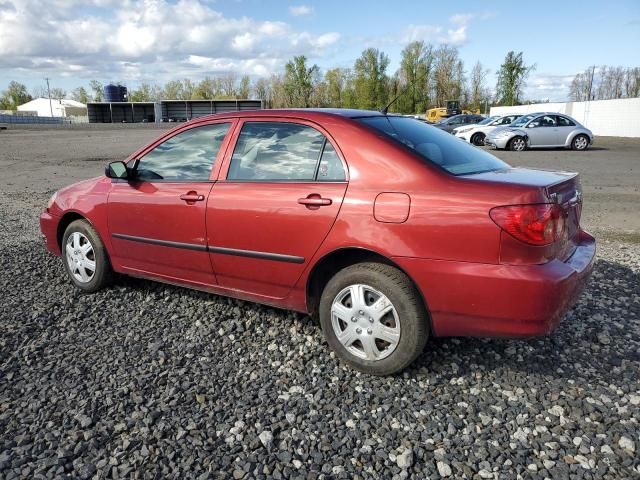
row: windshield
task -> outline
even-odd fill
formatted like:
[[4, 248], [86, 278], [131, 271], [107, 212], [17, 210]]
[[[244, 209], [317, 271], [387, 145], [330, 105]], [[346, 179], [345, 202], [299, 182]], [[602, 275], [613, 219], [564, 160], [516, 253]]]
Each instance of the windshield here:
[[454, 175], [465, 175], [502, 169], [508, 167], [509, 165], [483, 150], [478, 149], [448, 133], [412, 118], [382, 116], [360, 118], [356, 120], [403, 144], [418, 154], [426, 160], [437, 165]]
[[492, 123], [502, 117], [500, 117], [492, 116], [494, 117], [490, 117], [486, 118], [475, 125], [486, 125]]
[[512, 123], [511, 122], [511, 126], [522, 126], [528, 122], [536, 116], [534, 115], [525, 115], [516, 120]]

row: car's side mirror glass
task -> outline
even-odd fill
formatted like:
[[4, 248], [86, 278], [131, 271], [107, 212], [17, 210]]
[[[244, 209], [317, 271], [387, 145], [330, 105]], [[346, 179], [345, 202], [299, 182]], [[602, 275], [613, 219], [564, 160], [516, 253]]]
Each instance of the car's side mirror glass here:
[[105, 174], [108, 178], [119, 179], [128, 179], [128, 171], [127, 167], [125, 163], [121, 161], [116, 161], [116, 162], [109, 163], [105, 169]]

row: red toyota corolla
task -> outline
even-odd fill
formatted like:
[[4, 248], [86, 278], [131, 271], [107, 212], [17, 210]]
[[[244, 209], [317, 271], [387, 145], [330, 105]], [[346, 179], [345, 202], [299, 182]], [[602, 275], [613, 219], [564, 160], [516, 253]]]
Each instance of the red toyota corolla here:
[[348, 364], [365, 372], [382, 375], [403, 370], [421, 353], [429, 336], [529, 336], [550, 333], [577, 298], [593, 267], [596, 240], [579, 227], [582, 199], [578, 174], [514, 168], [493, 156], [416, 119], [355, 110], [265, 110], [213, 115], [185, 123], [122, 161], [109, 164], [105, 176], [72, 185], [55, 193], [40, 220], [48, 250], [61, 256], [72, 283], [90, 293], [107, 285], [115, 272], [153, 279], [311, 314], [318, 317], [329, 346]]

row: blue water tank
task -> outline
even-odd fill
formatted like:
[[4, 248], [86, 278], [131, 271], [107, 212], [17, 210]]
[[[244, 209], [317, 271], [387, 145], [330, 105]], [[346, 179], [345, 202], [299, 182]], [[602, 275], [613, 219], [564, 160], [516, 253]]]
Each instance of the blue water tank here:
[[125, 86], [110, 84], [103, 87], [104, 101], [107, 102], [125, 102], [127, 99], [127, 89]]

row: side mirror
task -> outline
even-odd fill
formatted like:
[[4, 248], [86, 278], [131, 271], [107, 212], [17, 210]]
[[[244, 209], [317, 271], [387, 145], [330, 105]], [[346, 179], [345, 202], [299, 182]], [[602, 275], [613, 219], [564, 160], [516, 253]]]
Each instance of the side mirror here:
[[105, 167], [105, 174], [108, 178], [117, 179], [128, 179], [129, 173], [127, 167], [125, 163], [121, 161], [116, 161], [109, 164]]

